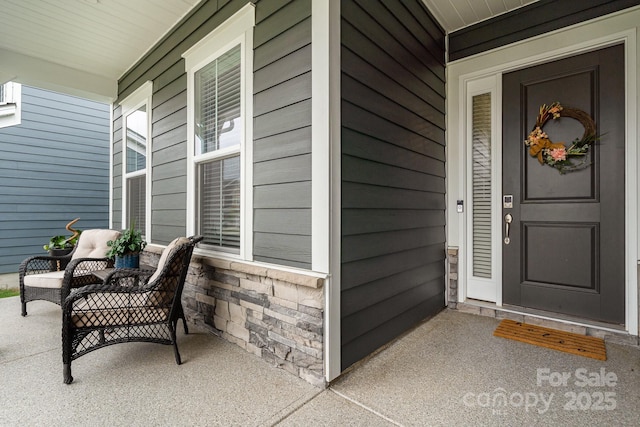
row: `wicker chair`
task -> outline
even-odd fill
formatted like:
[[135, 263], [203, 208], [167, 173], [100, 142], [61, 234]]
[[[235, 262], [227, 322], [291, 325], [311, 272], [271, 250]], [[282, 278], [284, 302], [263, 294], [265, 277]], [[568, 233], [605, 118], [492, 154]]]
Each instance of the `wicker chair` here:
[[188, 330], [181, 302], [181, 296], [194, 246], [202, 239], [201, 235], [188, 238], [180, 237], [171, 242], [163, 252], [155, 271], [124, 269], [117, 269], [107, 276], [103, 283], [74, 290], [66, 299], [63, 306], [63, 326], [62, 330], [64, 383], [69, 384], [73, 381], [70, 362], [92, 351], [109, 345], [128, 342], [149, 342], [173, 345], [176, 363], [180, 366], [181, 360], [176, 341], [176, 330], [178, 319], [182, 319], [186, 334]]
[[107, 241], [116, 239], [120, 235], [119, 231], [98, 229], [96, 230], [87, 230], [82, 233], [75, 248], [70, 254], [63, 256], [34, 256], [23, 261], [19, 268], [19, 283], [22, 308], [22, 317], [27, 315], [26, 304], [31, 301], [38, 300], [46, 300], [62, 306], [63, 302], [73, 288], [102, 282], [93, 275], [92, 271], [104, 269], [113, 264], [105, 257], [108, 249]]

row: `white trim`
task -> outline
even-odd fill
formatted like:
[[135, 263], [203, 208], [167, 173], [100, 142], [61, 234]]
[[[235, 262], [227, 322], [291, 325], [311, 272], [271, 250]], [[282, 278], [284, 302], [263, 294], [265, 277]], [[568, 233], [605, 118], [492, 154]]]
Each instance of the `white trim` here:
[[[201, 251], [204, 255], [221, 256], [248, 261], [253, 260], [253, 30], [255, 23], [255, 5], [249, 3], [193, 46], [182, 55], [185, 60], [185, 70], [187, 74], [187, 184], [186, 229], [188, 234], [194, 234], [196, 229], [197, 202], [196, 185], [196, 169], [198, 163], [226, 157], [239, 153], [241, 166], [240, 179], [241, 220], [240, 233], [240, 254], [227, 253], [222, 249], [218, 251]], [[202, 154], [195, 154], [195, 131], [194, 127], [195, 115], [195, 73], [232, 48], [241, 45], [241, 116], [243, 120], [241, 145]]]
[[[22, 85], [14, 82], [8, 82], [4, 83], [6, 89], [11, 91], [11, 103], [4, 104], [0, 104], [0, 128], [2, 128], [19, 125], [21, 124], [21, 117], [22, 105], [21, 101], [22, 89]], [[0, 84], [1, 87], [3, 84]]]
[[[466, 211], [464, 216], [467, 242], [473, 242], [473, 185], [472, 166], [473, 156], [468, 154], [472, 149], [472, 101], [474, 96], [482, 94], [490, 94], [491, 98], [491, 194], [492, 207], [491, 224], [492, 235], [500, 234], [501, 228], [501, 216], [499, 187], [497, 178], [501, 176], [501, 164], [497, 145], [501, 144], [501, 133], [498, 127], [500, 110], [499, 105], [497, 76], [494, 75], [475, 80], [465, 80], [465, 91], [461, 95], [461, 104], [466, 106], [463, 110], [464, 117], [465, 137], [464, 155], [465, 159]], [[491, 279], [473, 277], [473, 245], [468, 243], [466, 251], [467, 269], [466, 273], [467, 281], [466, 293], [468, 297], [497, 303], [501, 296], [501, 249], [500, 240], [493, 238], [491, 246]]]
[[312, 5], [312, 84], [312, 165], [311, 169], [312, 177], [312, 199], [311, 203], [312, 207], [311, 235], [312, 241], [312, 270], [316, 271], [329, 272], [330, 258], [330, 193], [331, 119], [330, 114], [331, 94], [330, 31], [330, 5], [324, 0], [315, 0]]
[[340, 218], [341, 199], [340, 84], [340, 0], [312, 0], [312, 7], [312, 161], [312, 270], [329, 273], [326, 279], [324, 293], [325, 300], [324, 329], [324, 364], [325, 378], [328, 383], [341, 374], [341, 315], [340, 310], [341, 222]]
[[[228, 44], [230, 40], [238, 38], [242, 33], [255, 26], [255, 5], [252, 3], [248, 3], [181, 55], [186, 61], [186, 69], [188, 70], [210, 57], [216, 52], [222, 50], [220, 54], [228, 50], [220, 47], [220, 44]], [[252, 39], [250, 44], [253, 45]]]
[[[638, 274], [638, 262], [640, 239], [638, 224], [638, 216], [640, 209], [638, 205], [640, 194], [640, 177], [637, 170], [640, 165], [640, 150], [636, 147], [640, 136], [640, 111], [638, 104], [639, 87], [637, 82], [640, 77], [637, 62], [640, 58], [637, 54], [639, 48], [637, 38], [637, 28], [625, 32], [625, 75], [626, 113], [625, 122], [626, 126], [625, 139], [626, 160], [625, 170], [625, 192], [625, 226], [627, 239], [625, 239], [626, 252], [627, 280], [627, 292], [625, 306], [626, 324], [628, 332], [633, 335], [639, 335], [639, 325]], [[636, 191], [632, 191], [631, 184], [635, 185]], [[636, 123], [636, 128], [631, 124]]]
[[153, 81], [147, 81], [141, 85], [134, 91], [119, 103], [121, 104], [123, 117], [125, 113], [129, 113], [134, 110], [138, 108], [146, 102], [147, 102], [152, 93], [153, 85]]
[[113, 230], [113, 201], [114, 185], [113, 166], [114, 162], [113, 158], [114, 154], [113, 148], [114, 140], [114, 127], [113, 125], [114, 121], [114, 117], [113, 115], [114, 105], [112, 101], [109, 105], [109, 158], [109, 198], [108, 205], [109, 203], [108, 214], [108, 227]]
[[[244, 204], [241, 216], [241, 255], [244, 260], [249, 261], [253, 261], [253, 191], [254, 187], [253, 182], [253, 110], [253, 71], [254, 67], [253, 62], [253, 41], [254, 35], [253, 30], [255, 23], [255, 15], [252, 10], [252, 20], [249, 27], [245, 32], [245, 41], [242, 45], [245, 70], [242, 74], [242, 83], [245, 96], [242, 114], [246, 119], [244, 125], [244, 135], [243, 140], [245, 143], [241, 148], [242, 167], [241, 176], [244, 181], [241, 186], [241, 199]], [[255, 7], [251, 2], [250, 7]]]
[[[122, 163], [121, 204], [122, 208], [121, 217], [121, 222], [123, 227], [128, 226], [127, 211], [127, 179], [145, 174], [145, 218], [144, 233], [147, 240], [151, 240], [151, 235], [152, 173], [152, 105], [153, 85], [153, 81], [146, 81], [120, 103], [122, 108]], [[144, 105], [147, 117], [147, 132], [145, 169], [129, 173], [126, 171], [127, 161], [127, 137], [126, 133], [127, 125], [127, 116]]]
[[[640, 19], [640, 8], [633, 8], [500, 48], [469, 58], [462, 59], [448, 64], [448, 82], [454, 82], [458, 79], [458, 84], [450, 84], [449, 100], [460, 105], [449, 108], [448, 127], [451, 131], [449, 142], [451, 148], [448, 160], [448, 204], [452, 203], [464, 193], [465, 172], [464, 167], [463, 123], [464, 112], [460, 100], [467, 81], [493, 75], [497, 76], [500, 83], [502, 73], [602, 48], [623, 42], [625, 46], [626, 104], [625, 131], [626, 135], [625, 230], [626, 239], [625, 258], [626, 293], [625, 304], [625, 327], [629, 334], [638, 336], [638, 258], [640, 239], [638, 224], [640, 189], [640, 177], [637, 172], [640, 162], [640, 153], [636, 146], [640, 132], [640, 112], [638, 108], [638, 72], [640, 68], [637, 35]], [[460, 253], [465, 254], [464, 221], [448, 213], [448, 244], [462, 248]], [[465, 255], [460, 257], [459, 302], [466, 300]], [[498, 94], [501, 98], [501, 85]], [[501, 111], [498, 118], [501, 122]]]

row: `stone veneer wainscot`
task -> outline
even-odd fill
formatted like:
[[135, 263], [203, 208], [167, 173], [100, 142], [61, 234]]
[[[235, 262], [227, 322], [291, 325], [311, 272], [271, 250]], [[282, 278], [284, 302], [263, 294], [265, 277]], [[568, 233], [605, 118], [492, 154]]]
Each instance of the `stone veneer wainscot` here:
[[[221, 337], [264, 359], [271, 364], [282, 368], [318, 387], [325, 387], [323, 364], [323, 348], [324, 278], [241, 262], [193, 255], [182, 297], [183, 305], [188, 322], [204, 328]], [[163, 247], [149, 246], [142, 255], [141, 262], [148, 265], [157, 265]]]

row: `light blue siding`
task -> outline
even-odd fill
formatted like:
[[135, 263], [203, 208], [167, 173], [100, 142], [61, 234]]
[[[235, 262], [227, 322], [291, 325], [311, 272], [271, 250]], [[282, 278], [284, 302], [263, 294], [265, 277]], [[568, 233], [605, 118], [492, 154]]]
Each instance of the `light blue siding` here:
[[108, 228], [109, 178], [109, 105], [26, 86], [22, 86], [22, 124], [0, 129], [0, 274], [16, 272], [21, 261], [28, 256], [44, 254], [42, 247], [52, 235], [66, 234], [65, 225], [74, 218], [81, 218], [75, 227], [81, 229]]

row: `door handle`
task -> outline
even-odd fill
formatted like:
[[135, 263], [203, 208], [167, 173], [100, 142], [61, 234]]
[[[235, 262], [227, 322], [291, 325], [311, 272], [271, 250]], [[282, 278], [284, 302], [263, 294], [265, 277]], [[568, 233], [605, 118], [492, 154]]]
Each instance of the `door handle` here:
[[510, 227], [513, 220], [512, 214], [508, 213], [504, 216], [505, 226], [505, 232], [504, 243], [507, 245], [511, 244], [510, 243]]

